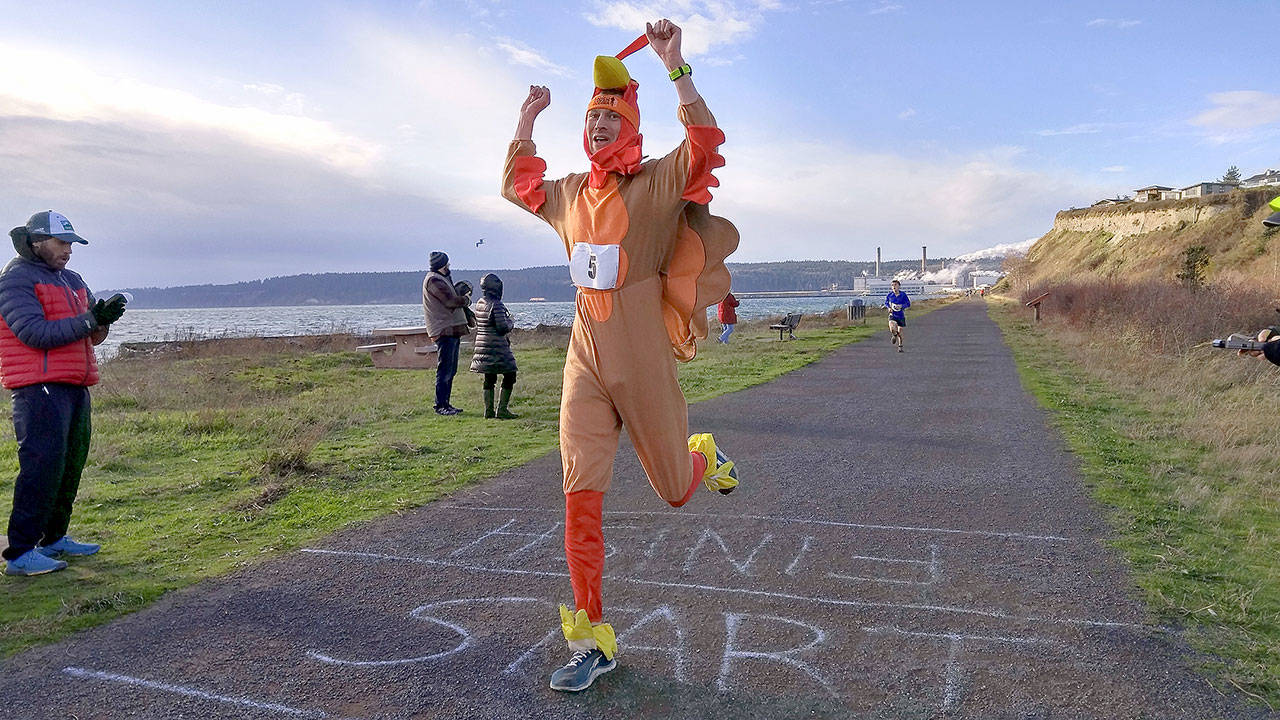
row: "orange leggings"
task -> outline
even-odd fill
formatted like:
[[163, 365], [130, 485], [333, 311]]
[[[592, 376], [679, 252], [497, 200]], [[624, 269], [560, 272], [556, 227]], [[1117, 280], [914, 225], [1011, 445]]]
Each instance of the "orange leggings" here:
[[[591, 622], [602, 622], [603, 613], [601, 588], [605, 554], [602, 524], [603, 491], [582, 490], [566, 494], [565, 525], [565, 551], [575, 598], [575, 609], [585, 609]], [[687, 493], [680, 501], [669, 501], [673, 507], [681, 507], [691, 498], [706, 470], [707, 460], [701, 453], [692, 452], [693, 476]]]

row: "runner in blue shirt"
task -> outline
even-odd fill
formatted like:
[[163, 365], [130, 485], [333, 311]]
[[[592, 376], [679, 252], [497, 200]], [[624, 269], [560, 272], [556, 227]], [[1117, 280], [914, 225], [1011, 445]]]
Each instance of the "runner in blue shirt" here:
[[884, 306], [889, 310], [888, 320], [892, 343], [897, 346], [899, 352], [903, 352], [903, 339], [902, 330], [906, 325], [904, 310], [912, 304], [906, 293], [901, 291], [899, 280], [893, 280], [891, 284], [893, 290], [885, 296]]

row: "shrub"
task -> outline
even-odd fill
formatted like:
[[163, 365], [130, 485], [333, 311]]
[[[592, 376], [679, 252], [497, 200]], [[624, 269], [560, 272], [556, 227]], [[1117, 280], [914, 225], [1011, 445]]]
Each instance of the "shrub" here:
[[1064, 322], [1080, 328], [1102, 330], [1112, 337], [1139, 342], [1145, 350], [1167, 354], [1177, 354], [1231, 332], [1251, 332], [1276, 322], [1278, 318], [1266, 290], [1253, 286], [1214, 286], [1211, 292], [1195, 292], [1186, 286], [1167, 282], [1075, 281], [1033, 288], [1021, 294], [1023, 303], [1047, 291], [1051, 294], [1042, 304], [1042, 312], [1047, 320]]

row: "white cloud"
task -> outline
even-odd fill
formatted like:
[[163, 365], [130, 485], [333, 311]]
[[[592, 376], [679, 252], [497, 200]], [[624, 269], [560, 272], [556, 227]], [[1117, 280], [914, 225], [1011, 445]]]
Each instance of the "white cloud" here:
[[544, 71], [554, 75], [567, 78], [574, 76], [567, 67], [554, 63], [541, 54], [524, 44], [508, 38], [498, 38], [495, 45], [506, 54], [511, 62]]
[[1208, 95], [1208, 99], [1214, 106], [1191, 119], [1190, 124], [1203, 128], [1204, 138], [1213, 145], [1260, 141], [1273, 143], [1275, 135], [1280, 134], [1280, 95], [1259, 91], [1231, 91]]
[[[389, 132], [404, 119], [411, 119], [416, 133], [397, 132], [401, 140], [388, 150], [395, 182], [451, 205], [456, 211], [487, 221], [499, 220], [530, 229], [534, 222], [497, 195], [504, 157], [530, 83], [551, 85], [552, 106], [539, 117], [534, 139], [580, 137], [589, 90], [582, 83], [550, 84], [544, 69], [514, 66], [473, 37], [454, 34], [442, 29], [435, 34], [411, 33], [374, 22], [353, 22], [348, 25], [351, 68], [366, 83], [360, 91], [371, 100], [360, 109], [362, 125], [384, 124]], [[549, 162], [548, 178], [562, 175], [583, 165], [581, 146], [570, 143], [539, 145], [539, 154]], [[432, 68], [433, 72], [405, 72], [405, 68]], [[580, 97], [565, 92], [570, 87], [583, 91]]]
[[1047, 129], [1035, 131], [1036, 135], [1047, 137], [1100, 133], [1110, 125], [1104, 123], [1083, 123], [1059, 129]]
[[[54, 51], [30, 52], [0, 43], [0, 56], [21, 61], [0, 65], [0, 163], [7, 167], [42, 167], [38, 184], [14, 172], [0, 176], [0, 198], [21, 217], [43, 207], [59, 208], [85, 229], [93, 228], [113, 254], [81, 254], [97, 285], [168, 285], [186, 282], [217, 282], [309, 271], [423, 268], [427, 242], [457, 255], [461, 264], [537, 265], [553, 262], [563, 253], [557, 242], [527, 242], [531, 228], [546, 226], [502, 200], [496, 192], [503, 156], [528, 85], [502, 55], [466, 36], [408, 34], [389, 28], [349, 23], [350, 47], [338, 42], [330, 49], [353, 83], [352, 88], [332, 87], [329, 94], [346, 98], [357, 92], [362, 101], [306, 116], [211, 101], [192, 90], [113, 72], [92, 58], [81, 62]], [[249, 106], [309, 105], [302, 95], [268, 82], [244, 83], [192, 76], [191, 86], [235, 91]], [[558, 97], [556, 107], [546, 112], [539, 131], [572, 138], [581, 132], [583, 98]], [[476, 232], [489, 238], [482, 256], [467, 239]], [[562, 174], [568, 169], [554, 149], [543, 153]], [[361, 127], [359, 136], [339, 128]], [[582, 166], [580, 148], [571, 160]]]
[[1028, 237], [1050, 227], [1054, 211], [1095, 195], [1101, 190], [1071, 177], [1027, 170], [1018, 165], [1019, 148], [998, 148], [974, 154], [915, 158], [824, 143], [773, 140], [747, 144], [737, 138], [725, 154], [729, 164], [716, 172], [723, 182], [711, 209], [735, 221], [743, 235], [738, 257], [743, 261], [812, 258], [864, 258], [882, 244], [890, 255], [914, 256], [923, 243], [939, 256], [968, 247], [990, 245], [993, 239]]
[[1096, 18], [1086, 23], [1087, 27], [1105, 27], [1119, 29], [1125, 29], [1136, 26], [1141, 24], [1141, 20], [1115, 18]]
[[306, 104], [306, 98], [302, 93], [292, 92], [277, 84], [264, 82], [262, 83], [245, 83], [240, 86], [247, 92], [261, 96], [273, 102], [281, 113], [294, 115], [304, 115]]
[[1128, 171], [1129, 167], [1122, 165], [1111, 165], [1113, 166], [1108, 166], [1101, 169], [1102, 172], [1111, 173], [1122, 173]]
[[917, 115], [917, 111], [913, 108], [907, 108], [898, 114], [898, 118], [904, 120]]
[[869, 15], [887, 14], [890, 13], [898, 12], [904, 9], [902, 5], [890, 2], [886, 0], [882, 0], [880, 5], [868, 11]]
[[[269, 152], [238, 136], [213, 129], [186, 128], [179, 132], [112, 121], [80, 121], [30, 117], [0, 117], [0, 161], [7, 167], [39, 168], [39, 183], [20, 173], [0, 173], [0, 196], [12, 215], [24, 216], [37, 209], [54, 208], [69, 215], [92, 244], [76, 255], [76, 267], [94, 287], [155, 286], [228, 281], [305, 272], [423, 267], [427, 250], [421, 240], [462, 235], [461, 224], [437, 203], [374, 183], [295, 152]], [[379, 242], [382, 233], [395, 233], [401, 242]]]
[[1225, 130], [1240, 130], [1280, 122], [1280, 95], [1257, 91], [1231, 91], [1212, 94], [1207, 97], [1214, 106], [1193, 118], [1191, 124], [1212, 129]]
[[[0, 70], [0, 116], [43, 118], [72, 122], [115, 122], [170, 131], [205, 130], [230, 136], [265, 149], [294, 153], [361, 176], [371, 173], [383, 150], [378, 144], [339, 130], [325, 121], [249, 107], [235, 107], [211, 102], [183, 90], [152, 85], [140, 79], [104, 72], [52, 50], [34, 50], [0, 43], [0, 56], [7, 58]], [[255, 92], [272, 91], [269, 85], [247, 86]]]
[[781, 9], [783, 5], [776, 0], [752, 0], [736, 2], [729, 0], [675, 0], [671, 2], [657, 2], [646, 0], [595, 0], [595, 10], [584, 15], [589, 22], [600, 27], [609, 27], [639, 34], [644, 31], [646, 23], [665, 17], [681, 26], [683, 50], [686, 57], [695, 57], [706, 54], [716, 47], [736, 44], [754, 35], [766, 12]]

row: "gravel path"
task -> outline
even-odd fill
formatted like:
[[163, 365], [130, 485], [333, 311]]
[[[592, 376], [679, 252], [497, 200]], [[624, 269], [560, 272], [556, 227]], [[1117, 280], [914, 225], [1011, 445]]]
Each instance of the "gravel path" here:
[[693, 406], [691, 429], [712, 431], [743, 472], [743, 487], [728, 497], [702, 492], [684, 509], [672, 510], [651, 492], [629, 445], [620, 450], [612, 493], [606, 497], [606, 613], [621, 635], [620, 667], [582, 695], [557, 694], [545, 687], [549, 673], [567, 658], [554, 604], [572, 600], [563, 560], [559, 458], [548, 456], [438, 503], [349, 532], [250, 571], [172, 594], [146, 611], [7, 661], [0, 672], [0, 716], [8, 718], [967, 718], [1262, 718], [1266, 713], [1219, 694], [1190, 668], [1199, 660], [1174, 629], [1151, 624], [1120, 561], [1103, 544], [1109, 533], [1060, 440], [1020, 385], [1010, 354], [980, 302], [968, 300], [911, 320], [905, 354], [894, 353], [884, 332], [768, 384]]

